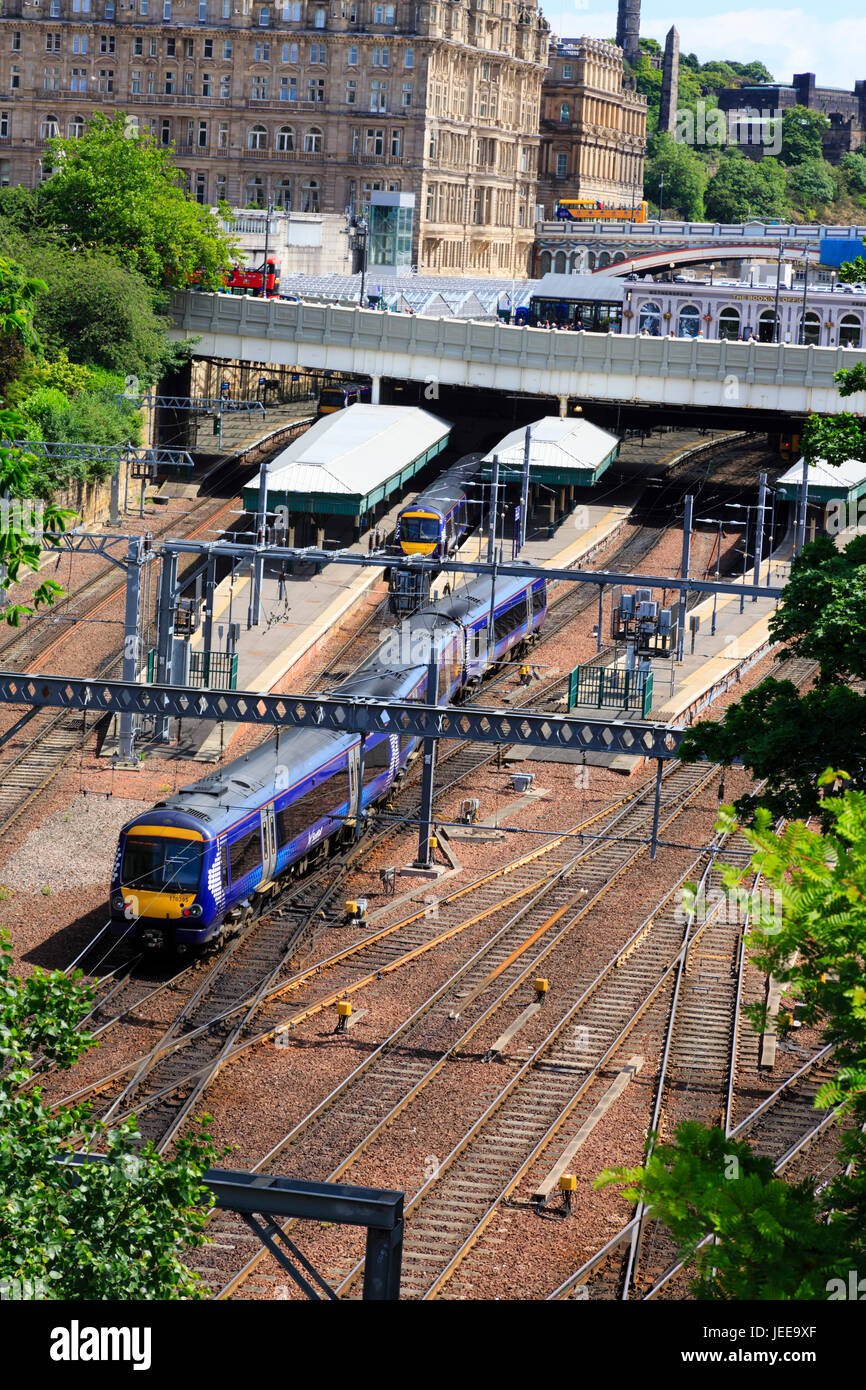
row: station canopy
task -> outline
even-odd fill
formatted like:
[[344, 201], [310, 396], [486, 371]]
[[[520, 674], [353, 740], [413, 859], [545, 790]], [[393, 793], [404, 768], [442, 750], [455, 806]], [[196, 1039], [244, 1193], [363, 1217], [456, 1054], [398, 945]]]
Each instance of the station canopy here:
[[[620, 443], [618, 438], [583, 419], [547, 416], [530, 424], [530, 481], [564, 485], [593, 486], [617, 456]], [[515, 473], [523, 473], [526, 427], [521, 427], [506, 435], [481, 461], [485, 472], [489, 474], [494, 456], [499, 457], [500, 467], [507, 470], [506, 477], [513, 478]]]
[[[825, 504], [834, 501], [851, 503], [866, 495], [866, 462], [850, 459], [839, 465], [832, 465], [823, 460], [819, 459], [812, 462], [808, 469], [808, 499], [813, 502]], [[801, 459], [777, 479], [776, 487], [779, 495], [786, 501], [797, 501], [801, 495], [803, 471], [803, 460]]]
[[[281, 505], [295, 512], [361, 517], [380, 501], [394, 493], [447, 446], [452, 425], [417, 407], [357, 403], [323, 417], [271, 461], [268, 477], [268, 510]], [[257, 510], [261, 473], [244, 488], [244, 505], [249, 511]]]
[[570, 274], [548, 273], [532, 287], [531, 298], [546, 301], [567, 301], [617, 303], [623, 302], [628, 288], [620, 278], [601, 274]]

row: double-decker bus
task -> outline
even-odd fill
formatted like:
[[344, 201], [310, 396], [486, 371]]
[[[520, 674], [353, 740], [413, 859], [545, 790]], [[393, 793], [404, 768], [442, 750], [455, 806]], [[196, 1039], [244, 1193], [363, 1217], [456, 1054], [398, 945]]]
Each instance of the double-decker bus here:
[[244, 294], [261, 296], [263, 275], [265, 279], [265, 297], [278, 297], [280, 280], [280, 268], [276, 261], [269, 258], [267, 262], [267, 272], [265, 276], [265, 266], [250, 268], [235, 264], [224, 279], [224, 289], [230, 293], [240, 295]]
[[624, 207], [605, 204], [599, 200], [573, 199], [557, 199], [554, 215], [557, 220], [568, 221], [623, 221], [637, 223], [646, 223], [648, 219], [648, 205], [645, 201], [630, 207]]

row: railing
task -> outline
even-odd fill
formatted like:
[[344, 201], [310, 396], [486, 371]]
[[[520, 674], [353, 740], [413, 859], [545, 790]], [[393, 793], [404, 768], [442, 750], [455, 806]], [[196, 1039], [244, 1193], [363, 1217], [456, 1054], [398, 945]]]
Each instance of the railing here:
[[[213, 651], [190, 651], [190, 659], [189, 685], [202, 688], [233, 690], [237, 689], [238, 654]], [[157, 653], [155, 648], [147, 652], [147, 682], [152, 685], [157, 679]]]
[[647, 718], [652, 705], [653, 673], [626, 669], [585, 666], [578, 666], [569, 674], [569, 709], [579, 706], [587, 706], [640, 711], [643, 718]]
[[866, 235], [866, 226], [808, 225], [789, 224], [779, 225], [750, 223], [742, 224], [704, 224], [672, 221], [643, 223], [623, 222], [617, 225], [609, 220], [572, 222], [555, 219], [538, 224], [539, 233], [548, 236], [557, 233], [589, 235], [594, 236], [607, 233], [636, 238], [659, 239], [670, 237], [700, 240], [742, 240], [748, 242], [760, 240], [776, 243], [780, 240], [816, 240], [822, 236], [834, 239], [863, 239]]

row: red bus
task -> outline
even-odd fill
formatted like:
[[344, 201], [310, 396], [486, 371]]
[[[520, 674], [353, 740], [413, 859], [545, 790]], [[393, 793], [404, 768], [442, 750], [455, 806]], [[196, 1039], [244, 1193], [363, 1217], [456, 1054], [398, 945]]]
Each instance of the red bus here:
[[[262, 296], [262, 284], [265, 266], [250, 268], [235, 264], [224, 279], [224, 289], [233, 294]], [[267, 273], [265, 277], [265, 297], [277, 297], [279, 292], [280, 276], [280, 269], [276, 261], [269, 258], [267, 262]]]

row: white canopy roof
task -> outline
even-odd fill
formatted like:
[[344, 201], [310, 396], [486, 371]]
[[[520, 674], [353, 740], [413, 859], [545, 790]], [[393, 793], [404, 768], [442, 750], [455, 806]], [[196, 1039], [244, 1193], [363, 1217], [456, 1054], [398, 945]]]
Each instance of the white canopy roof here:
[[[808, 470], [809, 487], [836, 487], [845, 491], [862, 483], [866, 478], [866, 462], [860, 460], [850, 459], [839, 465], [828, 464], [825, 460], [820, 459], [811, 463]], [[802, 458], [777, 479], [777, 485], [800, 486], [802, 481], [803, 463]]]
[[[421, 408], [357, 403], [320, 419], [271, 462], [268, 478], [269, 492], [365, 496], [450, 433], [451, 425]], [[259, 487], [261, 473], [247, 485], [247, 489]]]
[[[619, 442], [617, 437], [581, 418], [564, 418], [549, 416], [531, 423], [530, 468], [542, 467], [595, 470], [611, 455]], [[508, 433], [485, 457], [483, 463], [492, 463], [494, 455], [498, 456], [501, 464], [522, 468], [523, 464], [526, 426]]]

